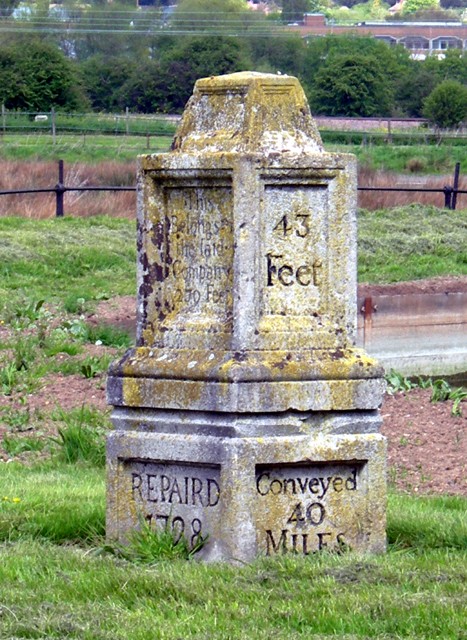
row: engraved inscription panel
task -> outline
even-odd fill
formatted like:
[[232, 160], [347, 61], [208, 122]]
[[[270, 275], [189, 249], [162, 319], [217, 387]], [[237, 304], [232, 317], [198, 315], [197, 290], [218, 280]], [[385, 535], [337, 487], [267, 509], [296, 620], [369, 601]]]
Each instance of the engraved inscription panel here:
[[265, 241], [262, 252], [263, 314], [268, 315], [309, 315], [326, 312], [328, 281], [328, 203], [327, 190], [325, 186], [270, 185], [265, 187], [264, 200]]
[[162, 264], [163, 276], [156, 291], [156, 307], [162, 311], [160, 318], [174, 320], [178, 317], [196, 322], [196, 317], [208, 316], [225, 323], [231, 317], [233, 244], [232, 231], [232, 192], [229, 186], [212, 186], [185, 187], [165, 187], [164, 192], [164, 204], [165, 216], [156, 226], [154, 233], [155, 242], [159, 247], [159, 258]]
[[124, 485], [123, 495], [128, 497], [129, 510], [134, 520], [133, 527], [142, 520], [148, 523], [152, 528], [161, 530], [168, 529], [173, 531], [176, 540], [184, 536], [191, 548], [206, 539], [212, 531], [212, 525], [218, 517], [220, 494], [220, 474], [219, 467], [211, 467], [179, 463], [172, 464], [137, 461], [124, 461], [121, 479]]
[[368, 536], [369, 526], [366, 510], [366, 476], [363, 463], [342, 463], [338, 462], [303, 466], [261, 466], [256, 469], [256, 503], [255, 507], [258, 550], [267, 555], [284, 554], [290, 552], [307, 555], [314, 552], [324, 550], [336, 550], [360, 546]]

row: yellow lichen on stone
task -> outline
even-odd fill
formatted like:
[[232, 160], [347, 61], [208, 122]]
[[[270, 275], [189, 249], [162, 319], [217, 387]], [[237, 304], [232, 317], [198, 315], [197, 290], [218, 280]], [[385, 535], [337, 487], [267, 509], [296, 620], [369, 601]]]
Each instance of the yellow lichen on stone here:
[[173, 151], [192, 152], [232, 151], [271, 154], [285, 152], [313, 152], [322, 151], [322, 143], [303, 91], [296, 78], [251, 72], [241, 72], [228, 75], [197, 80], [192, 98], [187, 105], [173, 145]]
[[356, 347], [356, 161], [352, 155], [325, 153], [301, 87], [295, 78], [247, 72], [198, 80], [170, 153], [139, 158], [137, 346], [110, 367], [107, 390], [115, 428], [108, 440], [108, 484], [107, 529], [109, 537], [128, 541], [130, 532], [142, 523], [186, 537], [189, 547], [204, 539], [203, 559], [248, 562], [258, 554], [313, 553], [323, 550], [385, 551], [385, 439], [378, 434], [384, 385], [380, 365]]

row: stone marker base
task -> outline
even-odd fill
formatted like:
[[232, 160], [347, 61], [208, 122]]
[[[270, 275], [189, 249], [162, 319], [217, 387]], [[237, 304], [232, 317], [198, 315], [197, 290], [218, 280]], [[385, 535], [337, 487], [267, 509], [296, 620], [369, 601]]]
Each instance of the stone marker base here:
[[133, 409], [116, 409], [112, 417], [115, 429], [108, 438], [107, 535], [110, 540], [127, 541], [132, 531], [145, 521], [154, 529], [169, 528], [176, 539], [183, 535], [192, 548], [202, 539], [206, 541], [197, 555], [207, 561], [233, 561], [247, 562], [259, 555], [271, 556], [288, 553], [309, 554], [323, 550], [336, 551], [348, 549], [382, 553], [386, 546], [386, 516], [385, 439], [377, 433], [381, 419], [376, 411], [361, 412], [299, 413], [248, 415], [241, 418], [237, 415]]

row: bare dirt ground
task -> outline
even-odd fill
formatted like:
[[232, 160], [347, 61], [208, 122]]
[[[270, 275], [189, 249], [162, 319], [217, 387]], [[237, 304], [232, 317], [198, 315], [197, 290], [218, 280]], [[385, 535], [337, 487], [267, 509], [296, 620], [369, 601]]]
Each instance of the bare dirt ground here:
[[[408, 392], [386, 395], [381, 412], [383, 420], [382, 433], [388, 438], [388, 481], [400, 490], [412, 493], [467, 495], [467, 402], [462, 402], [463, 416], [452, 416], [452, 401], [434, 403], [430, 401], [431, 393], [429, 389], [416, 388]], [[80, 376], [64, 376], [60, 374], [46, 377], [40, 389], [21, 400], [14, 396], [0, 396], [0, 409], [6, 410], [15, 408], [28, 409], [32, 418], [28, 429], [54, 430], [57, 426], [43, 418], [58, 405], [65, 410], [87, 404], [106, 411], [105, 386], [105, 375], [88, 380]], [[375, 286], [363, 285], [359, 287], [359, 295], [423, 293], [467, 291], [467, 277], [459, 278], [438, 278], [417, 282]], [[114, 324], [134, 333], [135, 321], [135, 300], [131, 296], [101, 302], [93, 315], [88, 318], [88, 322]], [[2, 422], [0, 414], [0, 441], [9, 428]], [[89, 345], [90, 354], [95, 355], [106, 348]], [[7, 454], [0, 449], [0, 459], [8, 459]]]

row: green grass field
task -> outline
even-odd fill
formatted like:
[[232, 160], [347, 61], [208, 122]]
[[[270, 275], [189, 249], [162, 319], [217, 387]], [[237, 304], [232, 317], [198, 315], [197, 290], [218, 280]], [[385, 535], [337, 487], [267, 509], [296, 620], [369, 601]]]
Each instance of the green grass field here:
[[[55, 143], [49, 131], [25, 134], [7, 131], [0, 139], [0, 158], [7, 160], [54, 160], [63, 159], [66, 163], [81, 162], [95, 163], [108, 160], [133, 161], [138, 154], [165, 152], [169, 150], [175, 128], [173, 125], [164, 129], [150, 131], [148, 135], [123, 135], [101, 134], [94, 132], [86, 134], [75, 134], [71, 132], [56, 135]], [[452, 174], [456, 162], [465, 162], [465, 144], [456, 144], [428, 145], [424, 144], [384, 145], [340, 144], [328, 143], [325, 138], [324, 146], [327, 151], [341, 151], [355, 154], [363, 167], [373, 170], [381, 170], [399, 173], [411, 172], [417, 174]]]
[[467, 210], [451, 211], [428, 206], [412, 205], [377, 211], [360, 211], [358, 218], [358, 265], [359, 281], [374, 283], [396, 282], [445, 275], [467, 275]]
[[279, 556], [272, 560], [260, 559], [248, 566], [202, 565], [195, 561], [156, 559], [148, 565], [127, 561], [108, 552], [103, 541], [105, 486], [103, 470], [89, 465], [68, 465], [58, 463], [26, 468], [15, 464], [0, 465], [0, 533], [2, 560], [0, 568], [0, 638], [72, 638], [100, 640], [193, 639], [243, 639], [334, 638], [344, 640], [363, 638], [427, 640], [460, 640], [466, 637], [465, 618], [467, 611], [467, 545], [466, 500], [459, 498], [417, 498], [390, 494], [388, 516], [389, 552], [382, 556], [320, 554], [307, 557]]
[[49, 133], [32, 133], [27, 135], [23, 134], [7, 133], [1, 138], [0, 147], [0, 158], [7, 160], [56, 160], [63, 159], [66, 163], [85, 162], [92, 164], [108, 160], [117, 160], [123, 162], [134, 161], [137, 155], [149, 153], [167, 152], [172, 141], [173, 135], [161, 134], [152, 134], [148, 137], [144, 136], [122, 135], [117, 136], [93, 134], [69, 134], [57, 135], [55, 142]]

